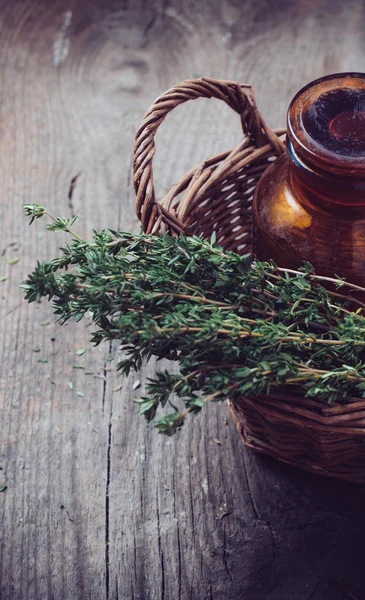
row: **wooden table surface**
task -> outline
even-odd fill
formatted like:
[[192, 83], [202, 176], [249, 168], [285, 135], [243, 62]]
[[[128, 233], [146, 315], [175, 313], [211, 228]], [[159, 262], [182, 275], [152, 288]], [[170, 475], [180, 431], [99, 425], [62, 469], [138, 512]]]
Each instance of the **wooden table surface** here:
[[[283, 126], [287, 104], [296, 90], [312, 79], [334, 71], [365, 70], [365, 3], [361, 0], [109, 0], [10, 0], [0, 2], [0, 255], [0, 329], [0, 484], [8, 487], [0, 493], [1, 534], [0, 551], [0, 600], [138, 600], [364, 600], [365, 490], [355, 485], [312, 477], [251, 453], [243, 447], [225, 406], [211, 406], [171, 440], [162, 437], [135, 415], [136, 380], [142, 382], [156, 369], [153, 361], [140, 374], [123, 381], [113, 370], [118, 359], [118, 346], [91, 348], [87, 323], [55, 326], [48, 304], [26, 305], [18, 287], [38, 259], [53, 258], [64, 236], [47, 232], [41, 220], [30, 228], [22, 215], [21, 203], [43, 203], [56, 215], [80, 214], [79, 231], [88, 236], [94, 226], [137, 230], [131, 175], [133, 136], [145, 110], [157, 95], [181, 80], [202, 75], [253, 83], [259, 105], [270, 126]], [[238, 117], [219, 101], [202, 100], [182, 106], [167, 118], [158, 134], [155, 174], [159, 195], [187, 170], [203, 158], [233, 146], [240, 138]], [[76, 187], [69, 195], [71, 179], [80, 173]], [[81, 357], [75, 351], [88, 348]]]

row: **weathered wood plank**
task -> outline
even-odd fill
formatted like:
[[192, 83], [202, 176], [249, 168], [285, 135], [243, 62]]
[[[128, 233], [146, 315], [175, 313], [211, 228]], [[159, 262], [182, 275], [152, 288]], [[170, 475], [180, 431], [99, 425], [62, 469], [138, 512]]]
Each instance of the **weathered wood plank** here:
[[[283, 124], [286, 105], [296, 89], [313, 78], [337, 70], [363, 70], [364, 42], [364, 2], [331, 0], [226, 1], [158, 0], [147, 2], [94, 0], [90, 2], [10, 0], [1, 3], [0, 67], [1, 185], [0, 215], [1, 273], [8, 279], [1, 283], [0, 396], [0, 482], [9, 486], [1, 495], [0, 597], [6, 599], [80, 599], [88, 598], [156, 600], [268, 600], [364, 598], [365, 590], [361, 561], [364, 553], [364, 490], [349, 484], [316, 479], [250, 453], [243, 448], [224, 406], [212, 406], [174, 439], [160, 437], [135, 416], [133, 378], [123, 382], [116, 376], [117, 347], [89, 349], [87, 327], [55, 327], [49, 307], [24, 305], [17, 288], [38, 258], [52, 257], [63, 238], [46, 234], [41, 223], [29, 229], [19, 210], [22, 202], [44, 202], [55, 214], [81, 214], [79, 229], [84, 236], [94, 227], [136, 228], [131, 185], [131, 153], [134, 132], [148, 104], [163, 90], [184, 78], [203, 75], [248, 81], [256, 86], [259, 105], [272, 126]], [[218, 102], [201, 101], [181, 107], [165, 121], [158, 135], [155, 176], [161, 194], [185, 170], [203, 158], [232, 146], [239, 138], [237, 117]], [[140, 375], [142, 382], [156, 368], [153, 362]], [[71, 198], [67, 198], [71, 181], [81, 171]], [[20, 257], [17, 264], [7, 264], [7, 258]], [[88, 348], [81, 358], [76, 355], [77, 348]], [[89, 369], [100, 377], [84, 374]], [[78, 363], [86, 369], [71, 368]]]

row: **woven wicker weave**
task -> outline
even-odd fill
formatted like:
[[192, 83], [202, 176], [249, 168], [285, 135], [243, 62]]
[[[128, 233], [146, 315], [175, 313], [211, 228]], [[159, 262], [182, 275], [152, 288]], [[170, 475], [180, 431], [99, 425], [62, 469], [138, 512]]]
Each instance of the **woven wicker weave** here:
[[[251, 253], [251, 214], [253, 193], [260, 177], [270, 162], [285, 151], [285, 129], [270, 131], [256, 107], [252, 87], [229, 81], [221, 81], [203, 78], [184, 82], [169, 90], [157, 99], [147, 112], [136, 134], [134, 153], [134, 184], [136, 195], [136, 211], [145, 232], [155, 234], [168, 232], [174, 235], [180, 232], [209, 238], [215, 230], [218, 243], [227, 249], [242, 253]], [[365, 483], [365, 400], [351, 398], [348, 403], [328, 406], [303, 397], [298, 390], [298, 394], [274, 394], [252, 398], [243, 398], [229, 408], [245, 444], [255, 451], [270, 455], [284, 462], [318, 474]], [[208, 159], [191, 170], [175, 184], [164, 198], [157, 202], [153, 182], [152, 162], [155, 151], [154, 136], [159, 126], [171, 110], [178, 105], [200, 97], [224, 100], [240, 117], [244, 137], [236, 148]]]

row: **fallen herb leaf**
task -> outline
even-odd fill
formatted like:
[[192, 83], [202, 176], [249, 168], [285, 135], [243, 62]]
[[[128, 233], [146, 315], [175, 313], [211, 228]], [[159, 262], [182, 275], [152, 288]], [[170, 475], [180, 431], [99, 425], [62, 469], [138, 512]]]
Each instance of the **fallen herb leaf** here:
[[135, 381], [132, 387], [133, 390], [135, 390], [140, 387], [141, 383], [138, 379], [137, 381]]
[[4, 486], [0, 486], [0, 493], [3, 492], [7, 489], [7, 485], [2, 485]]
[[85, 367], [81, 365], [72, 365], [72, 368], [75, 369], [85, 369]]
[[69, 389], [72, 390], [73, 390], [73, 386], [74, 388], [72, 381], [69, 381], [68, 384]]
[[86, 349], [85, 348], [81, 348], [77, 350], [76, 351], [76, 355], [78, 356], [82, 356], [86, 351]]
[[114, 392], [120, 391], [123, 387], [123, 384], [120, 385], [112, 390]]
[[7, 264], [12, 265], [17, 263], [21, 260], [20, 259], [19, 257], [15, 257], [7, 260]]
[[39, 347], [35, 347], [31, 349], [33, 350], [32, 351], [36, 353], [40, 352], [41, 349]]
[[231, 514], [233, 513], [230, 511], [225, 511], [223, 512], [218, 515], [220, 520], [221, 520], [226, 517], [230, 515]]
[[38, 358], [37, 361], [41, 363], [48, 363], [48, 360], [44, 358]]
[[0, 278], [0, 282], [3, 282], [7, 280], [7, 277], [5, 276], [1, 276]]
[[85, 371], [85, 375], [94, 375], [94, 372], [92, 371]]
[[79, 391], [77, 391], [76, 394], [80, 397], [84, 397], [85, 395], [83, 392]]

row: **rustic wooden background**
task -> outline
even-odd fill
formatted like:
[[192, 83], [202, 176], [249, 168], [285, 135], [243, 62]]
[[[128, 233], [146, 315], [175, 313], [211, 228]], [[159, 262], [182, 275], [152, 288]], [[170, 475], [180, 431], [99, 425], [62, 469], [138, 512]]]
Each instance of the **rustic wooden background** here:
[[[244, 450], [224, 405], [211, 407], [174, 439], [164, 439], [135, 416], [134, 387], [156, 368], [154, 363], [125, 382], [114, 373], [118, 347], [88, 348], [88, 324], [54, 326], [49, 305], [26, 305], [17, 287], [39, 258], [53, 257], [64, 238], [46, 233], [42, 221], [29, 229], [20, 209], [23, 202], [41, 202], [58, 215], [81, 214], [79, 229], [84, 236], [94, 227], [137, 229], [131, 175], [133, 136], [144, 112], [155, 97], [176, 82], [196, 76], [222, 77], [255, 84], [259, 106], [272, 127], [284, 124], [286, 106], [295, 91], [310, 80], [333, 71], [365, 70], [365, 2], [359, 0], [144, 0], [0, 0], [0, 277], [0, 353], [0, 436], [0, 487], [1, 534], [0, 551], [0, 600], [131, 600], [363, 600], [365, 596], [364, 558], [365, 548], [365, 490], [357, 486], [308, 476]], [[200, 100], [177, 109], [160, 128], [155, 168], [158, 191], [162, 194], [179, 175], [201, 159], [232, 146], [240, 138], [238, 118], [218, 101]], [[73, 194], [69, 194], [71, 179], [80, 173]], [[81, 357], [75, 352], [87, 348]]]

